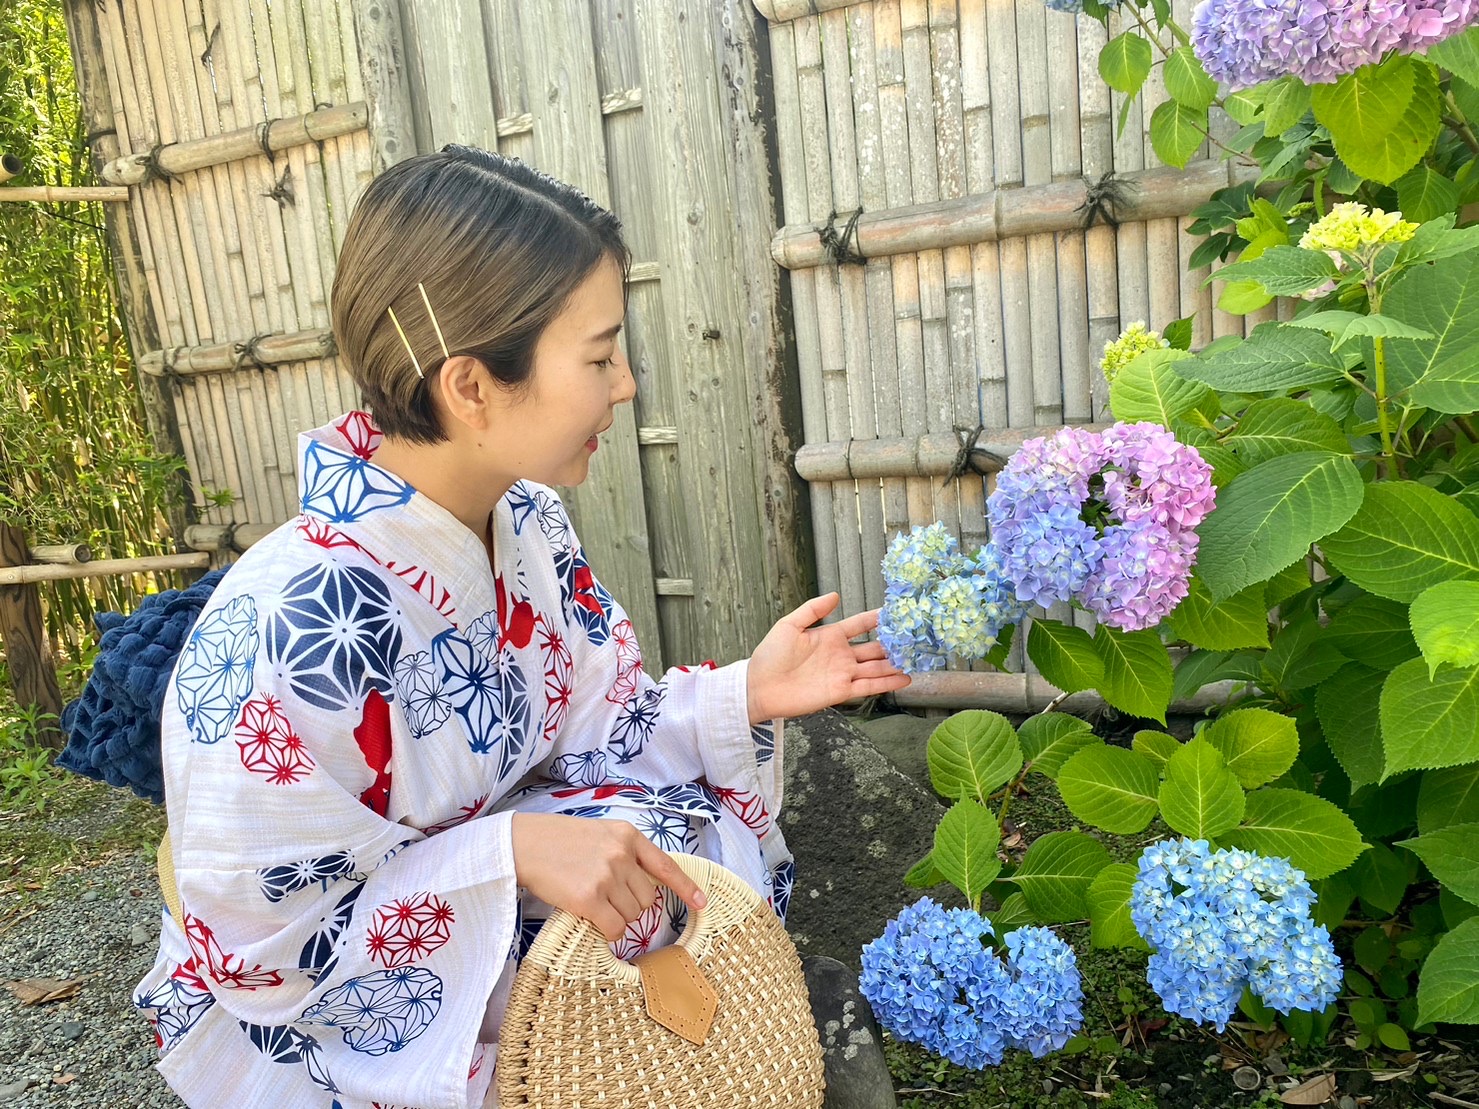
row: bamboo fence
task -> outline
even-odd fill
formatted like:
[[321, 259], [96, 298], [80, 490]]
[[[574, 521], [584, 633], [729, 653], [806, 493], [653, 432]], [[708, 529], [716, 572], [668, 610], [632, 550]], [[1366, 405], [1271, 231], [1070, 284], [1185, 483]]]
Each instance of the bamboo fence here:
[[[1195, 342], [1243, 330], [1244, 320], [1212, 311], [1216, 289], [1184, 266], [1197, 242], [1181, 228], [1187, 213], [1219, 187], [1251, 179], [1251, 171], [1204, 148], [1185, 172], [1160, 166], [1147, 140], [1149, 115], [1166, 94], [1158, 72], [1116, 136], [1121, 97], [1104, 87], [1095, 64], [1107, 33], [1096, 23], [1047, 10], [1041, 0], [753, 0], [769, 22], [783, 223], [772, 241], [772, 256], [790, 275], [805, 440], [796, 467], [810, 483], [820, 589], [840, 591], [844, 610], [875, 606], [881, 601], [880, 560], [891, 535], [940, 519], [970, 549], [986, 541], [984, 498], [1000, 459], [1025, 437], [1063, 425], [1109, 421], [1107, 389], [1097, 364], [1104, 345], [1134, 319], [1160, 326], [1195, 312]], [[924, 675], [898, 700], [924, 706], [987, 704], [1024, 711], [1056, 693], [1024, 661], [1019, 640], [1010, 673]], [[1116, 227], [1083, 225], [1089, 185], [1111, 170], [1129, 187]], [[948, 478], [964, 437], [978, 428], [990, 462]], [[1047, 615], [1091, 626], [1083, 615], [1060, 605]], [[1191, 0], [1177, 0], [1177, 15], [1189, 18]]]

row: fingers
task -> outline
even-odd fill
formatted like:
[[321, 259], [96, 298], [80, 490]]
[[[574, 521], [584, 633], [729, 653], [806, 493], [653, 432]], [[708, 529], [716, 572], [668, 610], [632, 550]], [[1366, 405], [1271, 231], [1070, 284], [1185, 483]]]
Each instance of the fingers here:
[[886, 658], [886, 652], [882, 644], [876, 641], [870, 641], [853, 646], [855, 662], [862, 663]]
[[639, 849], [638, 859], [646, 873], [659, 883], [673, 890], [693, 911], [701, 910], [706, 904], [706, 897], [699, 887], [668, 854], [644, 838]]
[[840, 601], [839, 593], [832, 592], [825, 595], [811, 599], [783, 618], [781, 622], [803, 630], [819, 622], [835, 610]]
[[892, 663], [885, 658], [861, 663], [856, 668], [853, 675], [853, 681], [896, 676], [901, 673]]
[[877, 626], [880, 613], [878, 609], [856, 613], [837, 622], [836, 627], [846, 638], [850, 639], [866, 634], [871, 631]]
[[882, 677], [858, 678], [851, 683], [850, 697], [855, 698], [874, 696], [903, 689], [912, 683], [910, 676], [903, 673], [896, 672], [888, 676]]

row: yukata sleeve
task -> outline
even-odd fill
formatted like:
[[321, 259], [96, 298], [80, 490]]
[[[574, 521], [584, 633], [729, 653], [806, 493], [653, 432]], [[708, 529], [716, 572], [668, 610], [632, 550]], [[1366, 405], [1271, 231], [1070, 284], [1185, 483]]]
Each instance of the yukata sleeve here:
[[242, 1051], [254, 1047], [275, 1064], [300, 1068], [331, 1100], [455, 1109], [479, 1103], [492, 1066], [481, 1066], [480, 1024], [514, 942], [516, 894], [509, 813], [478, 818], [431, 836], [388, 818], [392, 765], [374, 753], [409, 746], [384, 661], [364, 637], [321, 672], [329, 676], [313, 685], [254, 645], [256, 622], [252, 597], [239, 597], [203, 617], [194, 639], [209, 649], [186, 648], [167, 695], [164, 728], [167, 762], [173, 762], [167, 796], [183, 935], [190, 955], [173, 971], [178, 980], [207, 987], [216, 1000], [204, 1017], [233, 1032], [239, 1023]]
[[702, 780], [733, 808], [751, 806], [755, 797], [770, 814], [778, 811], [781, 801], [779, 758], [783, 721], [775, 720], [751, 727], [747, 694], [748, 659], [718, 668], [712, 662], [671, 668], [658, 680], [645, 673], [634, 627], [625, 610], [594, 576], [567, 518], [562, 532], [550, 536], [570, 661], [569, 710], [553, 735], [550, 774], [573, 785], [595, 785], [628, 779], [656, 788], [679, 786]]

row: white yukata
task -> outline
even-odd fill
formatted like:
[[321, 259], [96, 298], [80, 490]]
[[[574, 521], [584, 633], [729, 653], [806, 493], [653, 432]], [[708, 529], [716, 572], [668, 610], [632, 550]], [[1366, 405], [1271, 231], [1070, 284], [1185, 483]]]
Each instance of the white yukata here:
[[[626, 819], [662, 848], [702, 854], [739, 873], [784, 916], [793, 866], [774, 818], [780, 805], [780, 723], [751, 728], [747, 717], [746, 663], [670, 670], [659, 682], [644, 674], [631, 622], [592, 575], [559, 498], [546, 487], [520, 481], [496, 506], [495, 573], [481, 540], [445, 510], [372, 462], [381, 435], [358, 411], [301, 438], [301, 515], [250, 549], [214, 591], [178, 661], [161, 720], [167, 803], [182, 920], [164, 914], [160, 956], [133, 999], [155, 1027], [165, 1079], [195, 1109], [266, 1106], [276, 1109], [458, 1109], [481, 1106], [492, 1077], [498, 1026], [518, 960], [550, 909], [517, 887], [509, 831], [515, 810]], [[684, 922], [684, 905], [666, 890], [615, 947], [624, 958], [672, 940]]]

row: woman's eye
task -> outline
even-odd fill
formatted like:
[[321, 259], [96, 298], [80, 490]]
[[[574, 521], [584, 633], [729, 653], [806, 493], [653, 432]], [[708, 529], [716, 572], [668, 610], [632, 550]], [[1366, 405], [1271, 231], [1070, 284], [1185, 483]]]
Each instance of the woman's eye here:
[[599, 368], [606, 369], [612, 365], [613, 358], [609, 356], [599, 360], [595, 363]]

